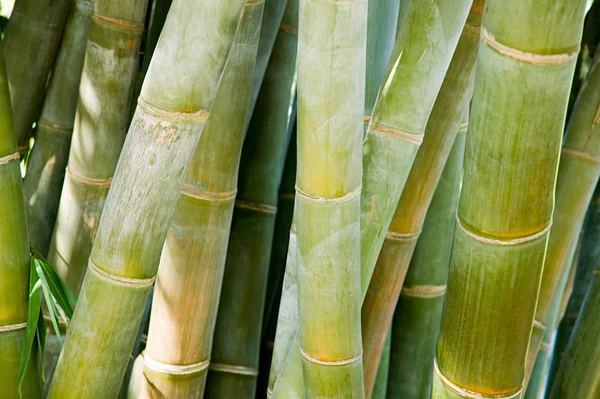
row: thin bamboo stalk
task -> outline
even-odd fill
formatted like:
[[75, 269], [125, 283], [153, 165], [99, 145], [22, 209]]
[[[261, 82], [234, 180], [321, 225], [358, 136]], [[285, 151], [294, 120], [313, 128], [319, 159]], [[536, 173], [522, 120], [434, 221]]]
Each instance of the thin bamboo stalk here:
[[[597, 268], [594, 273], [579, 316], [565, 354], [565, 358], [561, 364], [549, 395], [549, 399], [575, 398], [580, 399], [597, 399], [600, 395], [600, 347], [597, 342], [600, 331], [600, 314], [598, 310], [600, 306], [600, 269]], [[598, 264], [598, 258], [595, 263]]]
[[[425, 132], [425, 137], [413, 165], [391, 223], [362, 307], [362, 328], [366, 393], [369, 398], [374, 382], [377, 368], [405, 277], [417, 240], [422, 229], [426, 213], [465, 112], [471, 97], [481, 15], [483, 8], [483, 1], [479, 0], [472, 5], [468, 20], [462, 32], [458, 46], [435, 104]], [[422, 17], [427, 18], [426, 12]]]
[[40, 116], [36, 126], [36, 141], [27, 161], [27, 173], [24, 179], [23, 188], [27, 206], [29, 234], [31, 245], [46, 256], [48, 251], [57, 214], [67, 163], [77, 105], [78, 91], [86, 50], [90, 18], [94, 5], [88, 0], [75, 0], [69, 15], [60, 47]]
[[[9, 398], [18, 398], [19, 368], [22, 344], [25, 338], [27, 315], [29, 280], [29, 262], [30, 258], [27, 231], [25, 206], [23, 201], [18, 146], [13, 130], [11, 103], [2, 43], [0, 43], [0, 185], [2, 189], [2, 201], [0, 201], [0, 242], [0, 310], [0, 350], [2, 354], [0, 362], [0, 384], [3, 396]], [[28, 367], [23, 384], [22, 397], [34, 399], [41, 396], [40, 382], [37, 366], [37, 357], [34, 353]]]
[[213, 364], [211, 353], [235, 199], [240, 159], [244, 137], [247, 111], [264, 1], [247, 1], [215, 99], [211, 113], [188, 170], [163, 251], [153, 299], [147, 345], [143, 357], [143, 374], [135, 377], [141, 384], [140, 390], [143, 397], [187, 398], [204, 396], [209, 363], [215, 368], [227, 367], [220, 364]]
[[[412, 0], [403, 2], [400, 14], [397, 37], [382, 88], [378, 96], [363, 145], [363, 179], [361, 199], [361, 291], [364, 296], [388, 227], [423, 136], [425, 127], [460, 35], [458, 33], [464, 24], [471, 4], [471, 0], [453, 0], [442, 5], [430, 0]], [[293, 344], [296, 328], [292, 326], [282, 326], [278, 321], [278, 331], [275, 344], [275, 353], [271, 372], [269, 388], [275, 397], [286, 398], [301, 395], [303, 387], [300, 371], [300, 352], [296, 349], [289, 351], [290, 359], [276, 362], [275, 357], [285, 359], [289, 348], [293, 348]], [[297, 318], [294, 304], [295, 298], [282, 297], [282, 307], [293, 314], [285, 315], [280, 311], [281, 323], [292, 322]], [[423, 13], [437, 16], [426, 20], [426, 26], [417, 22]], [[439, 8], [452, 12], [442, 15], [437, 12]], [[294, 280], [283, 285], [295, 286]], [[284, 291], [287, 295], [293, 294], [293, 290]], [[448, 36], [449, 31], [457, 33]], [[279, 334], [280, 327], [285, 333]], [[284, 365], [288, 370], [280, 369]]]
[[33, 124], [38, 118], [46, 90], [47, 80], [55, 60], [69, 9], [72, 0], [20, 0], [16, 3], [5, 31], [4, 40], [6, 64], [12, 105], [14, 130], [21, 154], [27, 150]]
[[244, 4], [243, 0], [223, 2], [216, 0], [174, 0], [143, 86], [137, 109], [114, 177], [90, 258], [89, 268], [49, 393], [48, 398], [84, 397], [89, 398], [111, 398], [118, 394], [146, 301], [157, 271], [162, 247], [189, 162], [212, 106], [219, 81], [229, 53]]
[[360, 330], [360, 198], [362, 178], [362, 141], [363, 135], [367, 25], [367, 0], [336, 2], [325, 0], [301, 0], [299, 14], [298, 63], [298, 156], [296, 190], [297, 267], [299, 343], [306, 398], [348, 397], [359, 398], [364, 396], [362, 373]]
[[51, 240], [48, 259], [71, 290], [78, 295], [81, 288], [102, 212], [128, 128], [129, 119], [127, 112], [138, 63], [138, 54], [148, 0], [99, 0], [94, 3], [95, 8], [91, 18], [88, 42], [79, 91], [75, 124], [63, 188], [53, 235]]
[[391, 328], [387, 336], [382, 355], [379, 365], [375, 381], [374, 386], [372, 397], [374, 399], [385, 399], [387, 396], [389, 374], [390, 370], [391, 346], [391, 337], [392, 333]]
[[263, 311], [277, 206], [278, 193], [289, 137], [290, 108], [295, 96], [295, 80], [297, 40], [298, 0], [289, 0], [282, 23], [288, 29], [281, 29], [277, 37], [256, 106], [247, 131], [242, 153], [238, 183], [239, 187], [233, 217], [215, 331], [205, 398], [244, 398], [253, 397], [256, 390]]
[[515, 398], [521, 395], [525, 376], [525, 363], [554, 204], [554, 192], [565, 113], [583, 25], [585, 2], [555, 1], [528, 2], [499, 0], [489, 0], [485, 5], [477, 64], [475, 86], [465, 160], [464, 175], [440, 335], [438, 342], [432, 398], [472, 398], [476, 396], [504, 398]]
[[533, 363], [541, 342], [539, 338], [544, 336], [547, 329], [553, 330], [558, 305], [568, 277], [569, 270], [587, 210], [600, 175], [600, 54], [596, 59], [576, 103], [566, 132], [567, 136], [562, 151], [557, 183], [556, 200], [553, 223], [550, 235], [539, 297], [535, 317], [536, 321], [533, 332], [528, 357], [529, 364]]
[[394, 316], [392, 331], [392, 348], [390, 372], [388, 387], [388, 398], [418, 399], [430, 397], [433, 374], [433, 363], [442, 310], [455, 226], [466, 136], [466, 124], [462, 124], [456, 136], [438, 184], [430, 204], [420, 237], [415, 249]]

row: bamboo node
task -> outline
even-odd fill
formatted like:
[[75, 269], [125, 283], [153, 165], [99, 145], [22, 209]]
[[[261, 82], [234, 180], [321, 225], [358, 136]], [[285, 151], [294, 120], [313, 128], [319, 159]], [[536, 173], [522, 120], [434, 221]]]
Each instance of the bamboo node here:
[[94, 263], [90, 257], [88, 262], [90, 269], [96, 273], [100, 277], [110, 281], [118, 285], [130, 287], [135, 287], [140, 288], [152, 286], [156, 277], [156, 276], [150, 278], [142, 279], [138, 279], [119, 276], [109, 273], [101, 269]]
[[41, 120], [37, 122], [37, 126], [41, 126], [63, 133], [68, 134], [72, 134], [73, 130], [72, 128], [64, 126], [53, 124], [49, 122]]
[[304, 359], [312, 363], [327, 366], [341, 366], [351, 364], [362, 360], [362, 352], [355, 356], [345, 359], [334, 361], [324, 361], [313, 357], [307, 353], [301, 348], [299, 348], [301, 354]]
[[280, 199], [295, 201], [295, 193], [281, 193], [279, 196]]
[[546, 325], [539, 321], [538, 320], [534, 320], [533, 324], [533, 328], [534, 327], [542, 331], [542, 332], [546, 330]]
[[568, 155], [581, 159], [593, 162], [593, 163], [600, 164], [600, 157], [594, 156], [586, 152], [570, 148], [563, 148], [562, 150], [562, 154], [567, 155]]
[[369, 130], [398, 137], [403, 140], [419, 145], [423, 143], [424, 133], [413, 133], [405, 132], [395, 128], [377, 123], [370, 123]]
[[258, 369], [243, 366], [239, 366], [226, 364], [216, 363], [211, 363], [208, 368], [213, 371], [233, 374], [240, 375], [254, 376], [258, 376]]
[[481, 29], [479, 26], [475, 26], [470, 24], [465, 24], [464, 28], [463, 29], [464, 33], [470, 34], [474, 36], [480, 36]]
[[293, 35], [298, 35], [298, 30], [297, 26], [292, 25], [284, 23], [281, 23], [279, 27], [279, 30], [289, 33]]
[[246, 6], [253, 6], [262, 4], [266, 0], [246, 0]]
[[185, 196], [198, 199], [209, 202], [227, 202], [233, 200], [237, 194], [237, 190], [228, 191], [220, 192], [213, 192], [202, 189], [199, 189], [190, 184], [184, 184], [181, 190], [181, 194], [185, 195]]
[[319, 197], [310, 195], [304, 192], [296, 186], [296, 193], [303, 197], [310, 199], [318, 203], [324, 203], [328, 204], [337, 203], [341, 203], [350, 201], [361, 194], [362, 187], [360, 186], [340, 197], [329, 198], [327, 197]]
[[391, 231], [386, 232], [386, 238], [387, 240], [396, 241], [412, 241], [418, 238], [421, 233], [421, 231], [410, 233], [399, 233]]
[[364, 125], [367, 125], [368, 126], [370, 122], [371, 118], [370, 116], [365, 116], [364, 119]]
[[485, 237], [477, 234], [467, 229], [463, 224], [457, 215], [456, 219], [458, 227], [468, 236], [473, 239], [480, 242], [492, 245], [507, 246], [517, 245], [533, 241], [547, 234], [550, 230], [552, 226], [552, 223], [548, 223], [543, 229], [533, 234], [522, 237], [512, 239], [508, 240], [503, 240]]
[[164, 119], [176, 121], [189, 121], [206, 122], [209, 116], [209, 112], [201, 109], [197, 111], [189, 113], [168, 111], [160, 109], [143, 100], [141, 96], [137, 100], [139, 108], [142, 112], [160, 119]]
[[118, 27], [128, 31], [137, 32], [141, 33], [144, 29], [144, 24], [142, 24], [120, 18], [116, 18], [102, 15], [95, 12], [92, 14], [92, 18], [97, 22], [107, 25]]
[[211, 359], [208, 359], [198, 363], [186, 365], [175, 365], [161, 362], [150, 357], [144, 352], [142, 355], [144, 362], [144, 366], [154, 371], [162, 374], [173, 375], [188, 375], [200, 373], [208, 368]]
[[546, 352], [550, 352], [551, 351], [553, 347], [550, 343], [546, 342], [542, 342], [540, 345], [540, 350], [542, 350]]
[[481, 28], [481, 40], [498, 53], [507, 57], [521, 62], [544, 66], [564, 64], [577, 57], [580, 48], [568, 53], [545, 55], [525, 52], [505, 45], [497, 41], [491, 33], [484, 28]]
[[401, 291], [401, 295], [412, 297], [427, 298], [432, 298], [442, 296], [444, 295], [446, 291], [447, 285], [418, 285], [411, 287], [403, 287]]
[[468, 130], [469, 124], [467, 123], [462, 123], [459, 127], [458, 131], [461, 132], [466, 132]]
[[277, 207], [272, 205], [257, 203], [246, 201], [240, 200], [236, 200], [235, 205], [236, 208], [240, 208], [255, 211], [260, 213], [273, 214], [277, 214]]
[[0, 165], [8, 164], [11, 161], [16, 160], [20, 160], [20, 156], [21, 152], [19, 151], [18, 151], [14, 153], [0, 158]]
[[109, 187], [112, 182], [112, 177], [108, 178], [92, 178], [81, 175], [74, 173], [68, 166], [66, 169], [66, 175], [80, 183], [92, 186], [105, 187]]
[[273, 394], [273, 390], [269, 387], [268, 389], [267, 387], [267, 398], [271, 399], [269, 398], [271, 398]]
[[0, 326], [0, 332], [7, 332], [14, 331], [26, 328], [27, 324], [26, 322], [22, 322], [24, 323], [19, 323], [15, 324], [7, 325]]
[[514, 393], [507, 396], [499, 395], [485, 395], [468, 390], [457, 385], [448, 378], [442, 374], [443, 373], [440, 371], [436, 357], [434, 360], [434, 374], [443, 385], [452, 391], [457, 394], [462, 398], [477, 399], [515, 399], [520, 397], [523, 390], [523, 385]]

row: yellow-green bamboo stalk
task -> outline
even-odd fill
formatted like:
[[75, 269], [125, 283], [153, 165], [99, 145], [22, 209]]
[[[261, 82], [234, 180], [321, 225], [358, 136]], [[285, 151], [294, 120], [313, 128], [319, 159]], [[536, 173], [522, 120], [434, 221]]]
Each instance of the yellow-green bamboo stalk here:
[[484, 13], [481, 34], [461, 196], [440, 336], [438, 342], [432, 398], [471, 398], [475, 397], [516, 398], [522, 394], [525, 373], [525, 364], [554, 204], [554, 192], [561, 141], [569, 93], [581, 36], [586, 1], [551, 1], [527, 2], [507, 0], [487, 0]]
[[[591, 281], [572, 335], [566, 350], [565, 355], [550, 391], [549, 399], [564, 399], [568, 398], [587, 399], [597, 399], [600, 395], [600, 347], [597, 342], [600, 334], [600, 314], [598, 310], [600, 306], [600, 269], [596, 268]], [[596, 259], [596, 266], [599, 260]]]
[[[260, 93], [247, 131], [241, 158], [236, 206], [233, 216], [213, 344], [205, 398], [239, 398], [254, 397], [258, 372], [261, 329], [269, 263], [273, 238], [278, 193], [289, 137], [288, 132], [289, 110], [295, 96], [295, 78], [297, 46], [298, 0], [289, 0], [281, 25], [289, 28], [280, 30], [276, 40]], [[240, 89], [234, 88], [231, 95]]]
[[212, 106], [219, 81], [229, 53], [244, 4], [243, 0], [223, 2], [218, 0], [174, 0], [144, 82], [136, 111], [113, 180], [91, 254], [87, 274], [50, 389], [48, 398], [113, 398], [118, 394], [148, 295], [155, 278], [164, 241], [189, 162]]
[[75, 123], [67, 168], [56, 221], [48, 256], [50, 262], [70, 289], [77, 295], [80, 291], [102, 212], [128, 128], [129, 118], [127, 111], [138, 64], [138, 55], [148, 0], [97, 0], [94, 4], [94, 11], [91, 18], [86, 56], [80, 83]]
[[360, 330], [360, 199], [362, 176], [362, 148], [366, 60], [367, 16], [367, 0], [355, 0], [344, 2], [332, 2], [328, 0], [301, 0], [299, 15], [298, 62], [298, 154], [296, 192], [297, 265], [299, 348], [301, 354], [304, 385], [307, 398], [325, 398], [336, 397], [359, 398], [364, 396], [362, 373]]
[[37, 120], [46, 90], [47, 80], [55, 60], [69, 9], [72, 0], [17, 0], [5, 31], [4, 40], [6, 64], [12, 103], [15, 135], [22, 155], [27, 149], [27, 143], [31, 133], [33, 123]]
[[392, 348], [390, 372], [388, 387], [388, 398], [418, 399], [430, 397], [433, 372], [433, 363], [442, 310], [443, 300], [454, 233], [466, 135], [466, 124], [462, 124], [457, 134], [431, 202], [423, 227], [410, 264], [394, 316], [392, 331]]
[[[471, 97], [480, 22], [483, 8], [483, 0], [477, 0], [473, 5], [445, 79], [435, 104], [425, 132], [425, 137], [415, 160], [391, 223], [362, 307], [362, 328], [364, 356], [365, 385], [368, 398], [371, 394], [377, 368], [403, 283], [415, 246], [424, 222], [425, 216], [460, 124]], [[421, 18], [428, 18], [426, 12]]]
[[[140, 383], [139, 393], [143, 397], [187, 398], [204, 396], [208, 367], [212, 363], [211, 352], [226, 258], [238, 178], [238, 171], [251, 86], [264, 1], [247, 1], [219, 87], [211, 113], [188, 170], [163, 251], [153, 299], [147, 345], [143, 356], [143, 368], [131, 383]], [[227, 367], [220, 364], [213, 364], [216, 369]]]
[[[600, 175], [600, 56], [598, 56], [579, 95], [566, 131], [567, 136], [562, 151], [556, 191], [556, 204], [552, 228], [550, 235], [542, 280], [528, 358], [528, 364], [533, 364], [546, 331], [554, 329], [554, 320], [569, 273], [569, 269], [588, 207]], [[554, 335], [552, 330], [549, 335]]]
[[[443, 4], [430, 0], [405, 0], [401, 9], [396, 41], [383, 84], [378, 96], [363, 145], [363, 166], [364, 170], [361, 198], [361, 290], [364, 295], [388, 227], [423, 136], [425, 127], [457, 43], [471, 4], [471, 0], [454, 0]], [[282, 308], [293, 313], [283, 316], [281, 309], [274, 355], [269, 387], [274, 397], [286, 398], [301, 395], [303, 387], [301, 374], [299, 374], [301, 358], [297, 348], [289, 351], [291, 358], [286, 360], [288, 347], [292, 349], [296, 328], [284, 323], [296, 320], [293, 289], [288, 289], [282, 299]], [[437, 18], [427, 18], [424, 26], [419, 17], [425, 13]], [[295, 282], [291, 281], [283, 284], [293, 288]], [[440, 8], [447, 12], [439, 13]], [[284, 364], [287, 370], [282, 370]]]
[[23, 188], [27, 206], [29, 234], [31, 245], [46, 256], [48, 251], [57, 214], [67, 163], [77, 104], [79, 86], [85, 55], [89, 29], [89, 21], [94, 5], [88, 0], [75, 0], [67, 21], [60, 48], [48, 88], [41, 114], [36, 126], [36, 140], [27, 162], [27, 173], [24, 179]]
[[[22, 344], [25, 338], [29, 285], [29, 262], [30, 258], [25, 209], [22, 190], [18, 146], [13, 130], [11, 103], [2, 43], [0, 43], [0, 185], [2, 189], [2, 199], [0, 203], [0, 246], [0, 327], [0, 383], [3, 398], [19, 398], [18, 388], [19, 382], [19, 367]], [[37, 357], [35, 352], [30, 361], [23, 384], [22, 399], [37, 399], [41, 396], [40, 381], [37, 366]]]

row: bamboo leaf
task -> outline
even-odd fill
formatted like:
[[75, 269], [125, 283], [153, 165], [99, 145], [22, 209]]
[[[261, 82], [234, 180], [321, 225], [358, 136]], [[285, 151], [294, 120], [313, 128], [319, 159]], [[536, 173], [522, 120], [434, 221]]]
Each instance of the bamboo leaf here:
[[42, 270], [41, 263], [37, 258], [33, 258], [36, 265], [36, 271], [42, 283], [42, 291], [44, 295], [45, 300], [48, 307], [48, 312], [54, 329], [58, 340], [62, 346], [62, 341], [58, 321], [58, 312], [56, 308], [55, 302], [51, 294], [49, 287], [48, 282]]
[[32, 258], [30, 264], [30, 291], [28, 303], [27, 322], [25, 337], [21, 354], [19, 369], [19, 378], [18, 391], [21, 398], [22, 394], [22, 387], [24, 379], [31, 355], [31, 352], [35, 336], [38, 323], [33, 321], [38, 319], [40, 315], [41, 301], [41, 283], [35, 269], [34, 258]]
[[46, 337], [45, 324], [42, 311], [38, 314], [37, 329], [37, 334], [36, 334], [38, 346], [40, 353], [40, 364], [41, 378], [45, 383], [45, 347]]
[[67, 318], [71, 319], [73, 315], [72, 305], [76, 302], [75, 296], [66, 286], [50, 265], [40, 260], [41, 271], [46, 279], [50, 292], [62, 310], [64, 311]]

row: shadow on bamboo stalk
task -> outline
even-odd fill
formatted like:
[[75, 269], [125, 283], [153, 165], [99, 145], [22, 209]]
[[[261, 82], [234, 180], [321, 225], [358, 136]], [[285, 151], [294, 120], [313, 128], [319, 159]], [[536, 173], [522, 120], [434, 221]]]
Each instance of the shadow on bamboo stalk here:
[[67, 21], [60, 48], [48, 88], [40, 118], [37, 122], [35, 144], [28, 158], [26, 175], [24, 179], [23, 188], [28, 212], [28, 228], [31, 245], [47, 257], [47, 255], [57, 214], [67, 163], [77, 105], [79, 85], [85, 56], [88, 37], [90, 18], [94, 5], [88, 0], [75, 0]]

